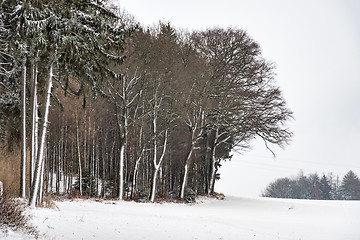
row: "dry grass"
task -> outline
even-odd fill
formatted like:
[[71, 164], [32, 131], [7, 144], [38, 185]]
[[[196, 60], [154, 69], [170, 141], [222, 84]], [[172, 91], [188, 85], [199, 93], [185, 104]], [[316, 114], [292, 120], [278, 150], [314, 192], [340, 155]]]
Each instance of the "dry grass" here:
[[[0, 152], [0, 181], [2, 181], [4, 185], [4, 190], [8, 196], [19, 196], [20, 192], [20, 170], [21, 152], [19, 148], [14, 148], [11, 152], [7, 150], [1, 149]], [[29, 153], [28, 151], [27, 156], [28, 161], [27, 166], [28, 174], [27, 179], [27, 183], [29, 183]]]
[[56, 210], [60, 210], [56, 204], [55, 201], [58, 199], [60, 199], [60, 197], [58, 198], [57, 199], [55, 195], [48, 194], [43, 196], [43, 200], [41, 204], [40, 203], [39, 207], [48, 208]]

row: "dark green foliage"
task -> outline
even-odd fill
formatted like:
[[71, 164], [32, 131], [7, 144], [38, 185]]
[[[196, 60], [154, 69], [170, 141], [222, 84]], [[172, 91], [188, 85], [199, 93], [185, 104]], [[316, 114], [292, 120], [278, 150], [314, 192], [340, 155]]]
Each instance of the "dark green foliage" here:
[[150, 193], [149, 189], [145, 188], [138, 188], [137, 191], [137, 197], [138, 201], [142, 202], [146, 201], [149, 197]]
[[341, 193], [342, 199], [347, 200], [360, 200], [360, 181], [358, 177], [353, 171], [349, 171], [344, 177], [342, 181], [342, 183], [340, 187], [340, 191]]
[[[90, 173], [88, 169], [84, 169], [82, 172], [82, 188], [83, 194], [85, 194], [91, 197], [95, 196], [96, 194], [96, 182], [94, 178]], [[80, 190], [79, 185], [79, 179], [74, 183], [73, 188], [76, 190]]]
[[19, 142], [20, 136], [19, 128], [20, 122], [20, 97], [17, 92], [3, 91], [0, 95], [0, 139], [6, 142], [9, 147]]
[[190, 188], [188, 187], [185, 188], [184, 196], [184, 200], [188, 202], [189, 203], [195, 202], [196, 196], [196, 192]]
[[319, 187], [322, 195], [322, 199], [325, 200], [330, 200], [331, 198], [331, 186], [329, 181], [325, 175], [325, 174], [321, 178]]

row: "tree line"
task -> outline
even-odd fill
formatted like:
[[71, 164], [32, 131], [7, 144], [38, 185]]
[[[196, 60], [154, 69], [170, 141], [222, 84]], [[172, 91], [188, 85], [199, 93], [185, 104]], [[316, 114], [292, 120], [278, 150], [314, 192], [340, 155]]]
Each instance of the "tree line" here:
[[360, 200], [360, 178], [351, 170], [345, 174], [341, 181], [339, 177], [332, 174], [325, 175], [324, 173], [321, 177], [316, 173], [306, 176], [301, 173], [295, 178], [280, 178], [269, 184], [262, 195], [264, 197], [282, 198], [303, 199], [330, 200]]
[[[133, 199], [184, 198], [198, 194], [213, 194], [220, 162], [231, 158], [230, 154], [233, 149], [242, 150], [248, 148], [252, 140], [257, 137], [262, 138], [266, 148], [270, 149], [271, 144], [285, 146], [291, 138], [292, 134], [285, 124], [293, 116], [275, 82], [274, 64], [264, 59], [259, 45], [244, 30], [233, 28], [214, 28], [201, 31], [183, 32], [167, 23], [160, 23], [154, 27], [143, 27], [127, 15], [103, 1], [68, 1], [2, 0], [1, 5], [1, 96], [0, 105], [2, 142], [8, 146], [19, 144], [22, 150], [21, 196], [25, 197], [30, 193], [30, 205], [35, 206], [36, 201], [40, 202], [43, 192], [69, 193], [100, 197], [112, 197]], [[27, 167], [26, 149], [30, 149], [30, 163]], [[25, 182], [27, 173], [30, 177], [29, 184]]]

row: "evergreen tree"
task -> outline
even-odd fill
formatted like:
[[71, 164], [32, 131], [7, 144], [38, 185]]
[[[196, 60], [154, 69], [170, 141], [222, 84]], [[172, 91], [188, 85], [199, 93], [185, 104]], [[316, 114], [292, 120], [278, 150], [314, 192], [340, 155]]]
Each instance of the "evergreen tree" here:
[[27, 98], [26, 94], [27, 90], [27, 82], [28, 58], [35, 55], [33, 53], [43, 39], [39, 33], [44, 30], [46, 13], [41, 9], [42, 7], [40, 1], [16, 1], [6, 0], [1, 2], [1, 7], [2, 17], [1, 21], [7, 34], [4, 40], [6, 44], [7, 55], [12, 55], [17, 66], [17, 70], [12, 73], [15, 80], [20, 79], [19, 83], [16, 84], [21, 86], [21, 137], [21, 188], [21, 192], [20, 196], [25, 197], [26, 193], [26, 148], [27, 150], [26, 142], [26, 121], [26, 106]]
[[347, 200], [360, 200], [360, 181], [358, 177], [354, 172], [350, 170], [343, 178], [340, 188], [342, 199]]
[[312, 187], [311, 194], [311, 199], [322, 199], [322, 197], [320, 187], [320, 181], [319, 177], [317, 173], [313, 174], [310, 174], [308, 178], [311, 183]]
[[329, 181], [325, 175], [324, 173], [322, 177], [323, 178], [321, 178], [319, 187], [321, 192], [322, 199], [325, 200], [330, 200], [331, 198], [331, 186]]
[[79, 80], [80, 86], [79, 95], [84, 85], [88, 84], [95, 92], [100, 91], [101, 81], [107, 77], [115, 77], [119, 76], [109, 69], [110, 62], [114, 64], [121, 64], [124, 58], [120, 53], [124, 47], [125, 40], [128, 34], [124, 29], [122, 25], [116, 25], [118, 19], [116, 15], [105, 6], [105, 1], [99, 1], [81, 0], [79, 1], [57, 1], [43, 2], [43, 12], [49, 13], [49, 17], [46, 23], [45, 33], [46, 45], [45, 51], [47, 59], [46, 76], [46, 84], [42, 114], [44, 116], [38, 157], [36, 164], [34, 180], [32, 187], [30, 202], [30, 206], [35, 206], [36, 197], [39, 191], [39, 186], [42, 162], [44, 161], [44, 151], [51, 92], [54, 72], [62, 73], [66, 72], [65, 76], [66, 84], [59, 81], [60, 86], [65, 86], [64, 90], [69, 90], [67, 89], [69, 79]]

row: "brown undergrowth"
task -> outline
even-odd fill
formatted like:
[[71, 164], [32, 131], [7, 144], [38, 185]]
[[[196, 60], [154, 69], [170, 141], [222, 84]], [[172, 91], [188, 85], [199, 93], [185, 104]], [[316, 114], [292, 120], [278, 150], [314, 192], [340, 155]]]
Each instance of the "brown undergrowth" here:
[[[20, 173], [21, 169], [20, 165], [21, 159], [21, 152], [18, 147], [14, 147], [11, 151], [6, 148], [0, 148], [0, 181], [3, 182], [4, 191], [6, 191], [7, 195], [12, 197], [16, 197], [20, 195]], [[29, 165], [30, 161], [29, 160], [29, 150], [27, 156], [27, 179], [26, 181], [29, 185], [29, 175], [30, 170]], [[27, 193], [28, 195], [29, 186], [27, 186]]]
[[18, 199], [7, 197], [5, 193], [4, 195], [0, 200], [0, 228], [4, 233], [10, 230], [18, 232], [22, 232], [26, 234], [34, 236], [36, 239], [39, 237], [39, 233], [37, 229], [30, 222], [30, 216], [26, 212], [27, 207], [25, 202]]

